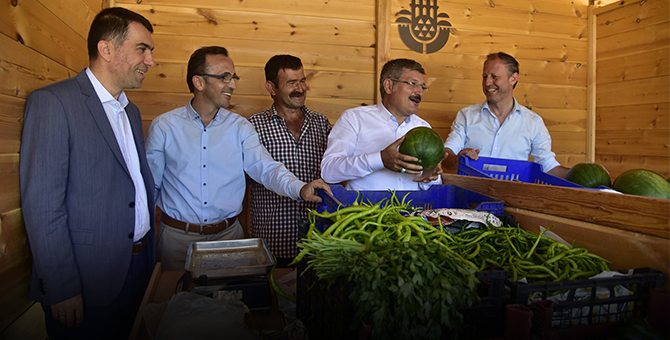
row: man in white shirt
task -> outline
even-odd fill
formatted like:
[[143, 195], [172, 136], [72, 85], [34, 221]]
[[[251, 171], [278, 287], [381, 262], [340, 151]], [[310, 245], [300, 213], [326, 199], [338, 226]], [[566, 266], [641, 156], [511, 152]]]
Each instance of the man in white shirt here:
[[421, 126], [430, 127], [429, 123], [422, 119], [416, 114], [425, 91], [429, 89], [424, 80], [425, 71], [418, 62], [408, 59], [397, 59], [387, 62], [383, 67], [380, 78], [381, 103], [346, 110], [337, 121], [329, 135], [327, 148], [321, 163], [322, 178], [329, 183], [337, 183], [345, 181], [348, 190], [415, 190], [424, 189], [433, 184], [440, 184], [441, 165], [431, 169], [423, 169], [420, 165], [412, 164], [419, 159], [398, 152], [398, 147], [402, 142], [406, 133], [413, 128]]
[[535, 162], [542, 165], [543, 171], [564, 179], [569, 169], [560, 165], [551, 149], [551, 137], [540, 116], [517, 102], [513, 96], [513, 90], [518, 82], [519, 72], [519, 64], [515, 58], [503, 52], [489, 54], [486, 58], [483, 69], [482, 87], [487, 100], [461, 110], [452, 124], [451, 131], [445, 143], [446, 158], [443, 162], [444, 168], [453, 169], [457, 168], [459, 156], [464, 155], [475, 160], [480, 156], [520, 160], [527, 160], [531, 154]]

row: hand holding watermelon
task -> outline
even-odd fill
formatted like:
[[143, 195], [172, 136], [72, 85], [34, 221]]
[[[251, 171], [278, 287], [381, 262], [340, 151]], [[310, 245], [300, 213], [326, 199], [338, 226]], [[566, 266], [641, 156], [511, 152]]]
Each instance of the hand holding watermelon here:
[[412, 129], [404, 136], [404, 140], [400, 146], [399, 152], [403, 154], [415, 157], [417, 160], [415, 164], [421, 165], [425, 171], [432, 170], [443, 160], [444, 152], [444, 144], [439, 134], [431, 128], [427, 127], [417, 127]]
[[417, 165], [418, 158], [410, 155], [403, 154], [398, 151], [398, 147], [404, 140], [406, 136], [403, 136], [388, 146], [388, 147], [381, 151], [382, 162], [386, 168], [392, 171], [410, 174], [420, 174], [424, 167]]

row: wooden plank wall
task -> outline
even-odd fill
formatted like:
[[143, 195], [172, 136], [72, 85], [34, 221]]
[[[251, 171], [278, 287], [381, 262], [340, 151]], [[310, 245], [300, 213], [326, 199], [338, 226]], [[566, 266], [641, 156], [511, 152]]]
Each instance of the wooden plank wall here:
[[21, 213], [18, 172], [19, 150], [23, 111], [26, 97], [31, 91], [54, 82], [73, 76], [87, 65], [86, 37], [91, 20], [102, 9], [103, 0], [15, 0], [0, 2], [0, 80], [0, 176], [0, 252], [0, 307], [0, 339], [46, 339], [41, 307], [28, 299], [31, 259]]
[[587, 0], [567, 1], [541, 0], [458, 0], [438, 1], [438, 13], [446, 13], [451, 26], [449, 39], [446, 45], [435, 54], [420, 54], [410, 51], [401, 40], [398, 31], [398, 24], [394, 23], [402, 9], [410, 10], [410, 0], [392, 0], [390, 37], [390, 54], [392, 58], [404, 57], [416, 59], [426, 68], [430, 89], [426, 94], [420, 112], [445, 138], [448, 134], [452, 122], [459, 109], [485, 100], [481, 85], [481, 77], [484, 58], [487, 54], [502, 51], [515, 56], [520, 64], [520, 79], [514, 93], [518, 101], [543, 117], [553, 139], [552, 147], [562, 165], [571, 166], [585, 160], [586, 141], [587, 29]]
[[614, 176], [632, 168], [645, 168], [658, 172], [666, 178], [670, 175], [670, 81], [670, 19], [670, 8], [668, 0], [649, 0], [645, 1], [620, 1], [595, 10], [597, 18], [596, 45], [597, 69], [596, 74], [596, 154], [597, 162], [604, 164]]
[[142, 88], [129, 94], [130, 99], [141, 108], [146, 129], [153, 118], [171, 109], [185, 105], [192, 96], [188, 90], [185, 78], [188, 60], [193, 51], [202, 46], [219, 45], [227, 48], [241, 79], [231, 101], [231, 110], [246, 117], [270, 107], [272, 100], [264, 87], [265, 79], [263, 67], [269, 58], [276, 54], [294, 54], [302, 59], [308, 80], [307, 106], [327, 116], [334, 123], [344, 109], [374, 102], [375, 66], [375, 0], [340, 0], [326, 1], [298, 0], [289, 2], [281, 0], [189, 0], [119, 0], [115, 4], [142, 14], [154, 24], [155, 58], [158, 65], [149, 72]]

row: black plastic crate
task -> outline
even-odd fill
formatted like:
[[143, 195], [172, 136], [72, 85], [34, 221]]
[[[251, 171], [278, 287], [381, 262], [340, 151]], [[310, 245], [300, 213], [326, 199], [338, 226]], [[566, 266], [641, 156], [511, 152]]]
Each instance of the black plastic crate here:
[[[353, 290], [353, 283], [347, 282], [343, 279], [338, 280], [331, 285], [323, 280], [318, 280], [314, 271], [310, 270], [305, 271], [306, 261], [302, 261], [298, 267], [297, 300], [297, 316], [305, 325], [308, 330], [310, 339], [319, 340], [362, 339], [369, 339], [369, 330], [353, 323], [353, 316], [355, 312], [353, 304], [348, 298]], [[507, 278], [507, 271], [500, 267], [478, 272], [477, 277], [480, 281], [478, 288], [480, 302], [470, 307], [458, 308], [464, 318], [464, 325], [459, 334], [462, 339], [482, 339], [503, 334], [504, 304], [503, 298], [505, 282]]]
[[[534, 312], [533, 333], [534, 338], [545, 339], [562, 339], [567, 337], [571, 339], [595, 339], [621, 324], [625, 320], [632, 317], [645, 315], [647, 307], [647, 298], [651, 289], [663, 287], [666, 277], [665, 273], [649, 268], [634, 269], [632, 275], [614, 277], [561, 282], [537, 283], [530, 284], [508, 281], [509, 297], [505, 299], [507, 304], [516, 304], [531, 305]], [[563, 294], [564, 299], [551, 302], [547, 298], [557, 294]], [[599, 297], [599, 288], [602, 295]]]

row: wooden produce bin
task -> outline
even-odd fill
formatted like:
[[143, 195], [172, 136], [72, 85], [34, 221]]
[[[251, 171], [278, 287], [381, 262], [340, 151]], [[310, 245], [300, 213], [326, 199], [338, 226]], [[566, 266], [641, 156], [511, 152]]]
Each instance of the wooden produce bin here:
[[505, 213], [513, 215], [521, 227], [535, 233], [539, 232], [538, 226], [549, 227], [553, 226], [552, 231], [567, 241], [583, 246], [593, 253], [612, 261], [610, 269], [625, 269], [649, 267], [669, 274], [670, 268], [670, 200], [545, 185], [448, 174], [443, 174], [443, 184], [453, 184], [503, 200], [505, 204]]
[[[183, 271], [163, 271], [159, 261], [156, 265], [144, 296], [130, 335], [128, 340], [146, 340], [150, 339], [147, 329], [146, 324], [140, 309], [150, 303], [158, 303], [170, 300], [175, 293], [175, 289], [178, 282], [184, 273]], [[245, 316], [245, 323], [250, 329], [256, 330], [281, 331], [288, 324], [293, 321], [285, 317], [283, 313], [278, 309], [276, 295], [272, 289], [272, 307], [267, 311], [255, 310]], [[291, 272], [291, 269], [285, 268], [276, 268], [275, 273], [277, 279]]]

